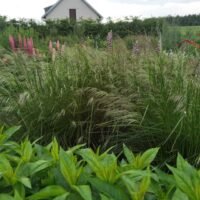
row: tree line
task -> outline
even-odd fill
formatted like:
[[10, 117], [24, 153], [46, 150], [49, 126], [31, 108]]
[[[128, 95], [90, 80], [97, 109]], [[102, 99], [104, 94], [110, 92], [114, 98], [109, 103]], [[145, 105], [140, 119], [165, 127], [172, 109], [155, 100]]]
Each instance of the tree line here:
[[67, 20], [51, 21], [41, 22], [39, 23], [33, 20], [27, 20], [23, 19], [19, 20], [13, 19], [8, 20], [5, 16], [0, 16], [0, 31], [3, 32], [7, 29], [11, 27], [10, 31], [11, 30], [15, 30], [19, 32], [22, 30], [33, 30], [34, 34], [35, 34], [40, 38], [52, 37], [57, 35], [64, 36], [72, 34], [76, 34], [79, 36], [83, 36], [97, 38], [104, 38], [110, 30], [114, 30], [112, 32], [121, 37], [124, 37], [128, 35], [136, 35], [140, 34], [155, 35], [159, 32], [162, 31], [163, 23], [166, 22], [173, 25], [188, 26], [194, 26], [200, 25], [200, 14], [197, 15], [177, 16], [171, 16], [155, 18], [150, 18], [142, 20], [136, 17], [134, 18], [127, 18], [124, 20], [114, 22], [110, 20], [106, 23], [90, 21], [91, 20], [86, 20], [79, 22], [74, 23]]

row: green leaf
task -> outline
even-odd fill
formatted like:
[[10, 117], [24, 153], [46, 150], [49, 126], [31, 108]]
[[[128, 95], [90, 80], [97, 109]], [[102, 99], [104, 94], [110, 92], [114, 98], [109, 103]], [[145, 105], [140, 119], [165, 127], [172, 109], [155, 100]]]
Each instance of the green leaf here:
[[82, 150], [78, 150], [80, 151], [78, 152], [80, 156], [84, 159], [95, 173], [100, 172], [102, 167], [101, 166], [101, 165], [98, 159], [98, 155], [97, 155], [90, 149], [80, 149]]
[[193, 199], [197, 199], [195, 197], [195, 194], [193, 188], [193, 182], [190, 177], [185, 173], [187, 172], [181, 171], [178, 169], [168, 166], [169, 169], [173, 172], [174, 178], [175, 178], [177, 187], [183, 192], [187, 194], [189, 198]]
[[131, 150], [124, 144], [123, 145], [123, 151], [125, 156], [127, 160], [130, 164], [134, 162], [135, 158], [135, 157]]
[[100, 194], [101, 200], [114, 200], [111, 198], [107, 197], [104, 195]]
[[21, 127], [22, 126], [14, 126], [10, 128], [5, 131], [4, 130], [4, 134], [6, 135], [6, 141], [12, 137]]
[[155, 158], [159, 150], [159, 148], [153, 148], [151, 149], [150, 149], [143, 153], [140, 159], [141, 161], [142, 167], [144, 168], [149, 166]]
[[52, 167], [52, 162], [44, 160], [39, 160], [37, 161], [32, 163], [28, 163], [27, 166], [28, 171], [28, 175], [32, 176], [41, 171], [50, 167], [51, 165]]
[[85, 146], [85, 144], [79, 144], [73, 147], [70, 147], [68, 150], [68, 151], [75, 152]]
[[30, 179], [26, 177], [21, 177], [17, 180], [20, 182], [26, 187], [30, 189], [32, 188]]
[[164, 172], [159, 169], [155, 169], [155, 171], [158, 177], [159, 181], [166, 185], [169, 185], [170, 187], [174, 185], [175, 186], [176, 182], [175, 184], [175, 180], [173, 176], [174, 175], [168, 174]]
[[10, 164], [10, 163], [4, 156], [0, 156], [0, 172], [6, 181], [7, 183], [11, 184], [15, 184], [16, 180], [14, 179], [16, 178], [12, 167]]
[[24, 200], [25, 194], [25, 189], [23, 185], [19, 183], [17, 183], [14, 187], [14, 199], [17, 200]]
[[53, 200], [66, 200], [66, 199], [69, 195], [68, 191], [67, 193], [64, 194], [54, 198]]
[[55, 185], [51, 185], [53, 186], [48, 186], [44, 188], [38, 192], [27, 198], [29, 200], [35, 200], [48, 199], [54, 197], [55, 197], [66, 194], [66, 190], [63, 187]]
[[55, 161], [59, 160], [59, 146], [57, 141], [56, 138], [54, 138], [52, 144], [51, 152], [52, 156]]
[[0, 200], [15, 200], [12, 196], [5, 194], [0, 194]]
[[76, 185], [76, 183], [82, 171], [82, 167], [78, 166], [77, 164], [77, 160], [76, 158], [71, 151], [69, 151], [65, 152], [65, 151], [61, 149], [60, 152], [60, 169], [62, 174], [67, 182], [70, 186]]
[[126, 193], [126, 192], [122, 190], [122, 189], [117, 186], [113, 184], [108, 183], [100, 180], [96, 178], [90, 178], [89, 181], [94, 188], [99, 192], [109, 197], [114, 199], [115, 200], [129, 200], [129, 198]]
[[177, 189], [174, 194], [172, 200], [189, 200], [187, 196], [188, 195], [186, 195], [178, 189]]
[[185, 160], [184, 159], [180, 154], [178, 154], [177, 161], [177, 167], [178, 169], [183, 171], [187, 173], [187, 174], [191, 176], [191, 175], [196, 173], [196, 169], [192, 166]]
[[15, 193], [14, 200], [23, 200], [25, 199], [21, 197], [17, 191]]
[[22, 150], [22, 154], [21, 152], [22, 156], [22, 160], [25, 162], [29, 162], [31, 159], [33, 151], [32, 146], [32, 145], [28, 139], [26, 139], [22, 144], [22, 148], [21, 146]]
[[78, 192], [79, 195], [85, 200], [92, 200], [92, 196], [90, 187], [86, 185], [80, 185], [78, 186], [73, 186], [74, 190], [77, 192]]
[[117, 172], [117, 159], [115, 155], [113, 154], [105, 154], [104, 156], [98, 155], [97, 155], [90, 149], [83, 149], [79, 151], [79, 153], [82, 157], [88, 164], [92, 170], [96, 173], [96, 176], [102, 180], [112, 183], [114, 183], [119, 177], [118, 173]]
[[144, 176], [140, 184], [139, 185], [139, 189], [136, 193], [137, 199], [144, 199], [145, 194], [147, 193], [150, 186], [151, 180], [151, 173], [149, 167], [147, 171], [147, 176]]

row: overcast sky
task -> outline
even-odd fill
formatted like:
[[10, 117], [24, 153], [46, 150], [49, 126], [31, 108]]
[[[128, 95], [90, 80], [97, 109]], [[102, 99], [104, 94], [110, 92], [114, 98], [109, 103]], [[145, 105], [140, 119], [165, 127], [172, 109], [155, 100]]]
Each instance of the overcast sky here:
[[[160, 16], [173, 15], [198, 14], [200, 14], [200, 0], [87, 0], [94, 8], [102, 14], [104, 18], [111, 17], [115, 19], [118, 18], [122, 18], [126, 16], [131, 16], [143, 18]], [[5, 15], [11, 18], [32, 18], [40, 21], [42, 15], [44, 14], [43, 8], [56, 2], [58, 0], [1, 0], [0, 7], [0, 15]]]

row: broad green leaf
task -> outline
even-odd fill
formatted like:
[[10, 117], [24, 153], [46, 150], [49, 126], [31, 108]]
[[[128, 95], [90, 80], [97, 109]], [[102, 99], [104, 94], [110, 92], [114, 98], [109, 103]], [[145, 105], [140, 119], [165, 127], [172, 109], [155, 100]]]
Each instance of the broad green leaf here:
[[6, 136], [6, 141], [12, 137], [21, 127], [22, 126], [14, 126], [4, 131], [4, 133]]
[[50, 161], [43, 160], [39, 160], [37, 161], [32, 163], [28, 163], [27, 165], [28, 175], [32, 176], [39, 172], [48, 168], [51, 166], [52, 166], [52, 162]]
[[159, 150], [159, 148], [154, 148], [150, 149], [143, 153], [140, 159], [141, 167], [144, 168], [149, 166], [155, 158]]
[[22, 160], [25, 162], [29, 162], [32, 156], [33, 151], [32, 146], [32, 145], [28, 139], [26, 139], [22, 144]]
[[19, 191], [15, 191], [14, 198], [14, 200], [24, 200], [24, 198], [22, 198], [18, 192]]
[[101, 200], [113, 200], [113, 199], [101, 194], [100, 193]]
[[172, 186], [173, 184], [175, 186], [176, 183], [175, 182], [174, 176], [170, 174], [168, 174], [164, 172], [159, 169], [155, 169], [155, 171], [160, 182], [161, 182], [166, 185]]
[[68, 151], [75, 152], [85, 146], [85, 144], [80, 144], [73, 147], [70, 147], [68, 150]]
[[14, 199], [17, 200], [24, 200], [25, 196], [25, 190], [24, 185], [20, 184], [22, 183], [18, 183], [14, 185]]
[[125, 191], [124, 191], [119, 187], [113, 184], [108, 183], [100, 180], [96, 178], [90, 178], [89, 181], [91, 184], [98, 192], [103, 194], [109, 197], [114, 199], [115, 200], [129, 200], [129, 198], [126, 193]]
[[134, 198], [140, 200], [140, 199], [144, 199], [145, 194], [147, 193], [151, 182], [151, 173], [149, 168], [147, 171], [147, 176], [144, 176], [144, 177], [141, 182], [140, 185], [138, 182], [139, 186], [139, 190], [136, 192], [135, 196], [138, 198]]
[[133, 153], [132, 154], [132, 150], [131, 152], [130, 150], [124, 143], [123, 146], [123, 151], [125, 156], [127, 160], [130, 164], [134, 162], [135, 157]]
[[178, 154], [177, 161], [177, 167], [178, 169], [184, 171], [188, 175], [192, 176], [190, 175], [194, 174], [192, 175], [196, 174], [196, 169], [192, 166], [185, 160], [184, 159], [180, 154]]
[[[128, 191], [130, 195], [132, 200], [138, 200], [142, 199], [143, 200], [145, 195], [148, 191], [150, 186], [151, 180], [151, 173], [149, 167], [148, 169], [144, 171], [138, 170], [132, 170], [132, 174], [130, 173], [127, 175], [123, 175], [121, 178]], [[133, 172], [136, 171], [137, 171], [137, 173]], [[122, 174], [126, 174], [128, 173], [124, 173]]]
[[127, 176], [124, 176], [121, 178], [129, 193], [131, 197], [131, 199], [135, 199], [135, 195], [137, 188], [138, 190], [138, 185], [135, 180], [133, 180]]
[[78, 192], [79, 195], [85, 200], [92, 200], [92, 195], [90, 187], [86, 185], [79, 185], [77, 186], [73, 186], [74, 190], [77, 192]]
[[55, 197], [60, 196], [66, 194], [66, 190], [63, 187], [55, 185], [51, 185], [53, 186], [48, 186], [42, 189], [38, 192], [27, 198], [29, 200], [34, 200], [49, 199], [53, 197]]
[[73, 155], [74, 154], [70, 151], [65, 152], [65, 151], [61, 149], [60, 152], [60, 169], [62, 174], [67, 182], [70, 186], [76, 185], [76, 183], [82, 171], [82, 167], [77, 164], [77, 158]]
[[21, 177], [17, 180], [20, 182], [26, 187], [30, 189], [32, 188], [30, 179], [26, 177]]
[[12, 166], [11, 166], [9, 161], [3, 156], [0, 156], [0, 172], [6, 181], [7, 183], [11, 184], [15, 184], [16, 180], [16, 179]]
[[64, 194], [54, 198], [53, 200], [66, 200], [69, 195], [69, 193], [66, 193]]
[[172, 200], [189, 200], [187, 196], [188, 195], [186, 195], [178, 189], [177, 189], [174, 194]]
[[100, 172], [101, 171], [101, 167], [100, 163], [98, 159], [98, 156], [96, 155], [95, 154], [91, 149], [80, 149], [82, 150], [78, 150], [80, 151], [78, 152], [81, 156], [88, 164], [94, 172], [98, 172], [98, 171]]
[[168, 166], [168, 167], [172, 172], [176, 181], [176, 184], [179, 189], [186, 194], [187, 194], [189, 198], [193, 200], [197, 199], [195, 198], [195, 194], [193, 188], [193, 182], [190, 178], [186, 173], [186, 172], [178, 170], [178, 169]]
[[77, 192], [75, 193], [70, 193], [67, 198], [67, 200], [83, 200], [83, 199]]
[[59, 146], [57, 141], [56, 138], [54, 138], [52, 144], [51, 152], [52, 156], [55, 161], [59, 160]]
[[102, 157], [98, 155], [97, 155], [90, 149], [83, 149], [79, 151], [79, 153], [82, 157], [88, 164], [92, 170], [96, 173], [96, 176], [102, 180], [112, 183], [114, 183], [119, 177], [117, 170], [118, 166], [117, 165], [117, 159], [115, 155], [113, 154], [107, 154]]
[[5, 194], [0, 194], [0, 200], [15, 200], [12, 196]]

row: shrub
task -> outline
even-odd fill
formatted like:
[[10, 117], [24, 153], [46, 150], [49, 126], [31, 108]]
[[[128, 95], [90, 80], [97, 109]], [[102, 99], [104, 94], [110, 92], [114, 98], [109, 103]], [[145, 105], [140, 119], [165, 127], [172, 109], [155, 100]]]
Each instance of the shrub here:
[[200, 177], [197, 169], [193, 167], [179, 155], [177, 159], [177, 167], [167, 166], [173, 174], [168, 174], [159, 170], [151, 165], [157, 154], [158, 148], [149, 149], [142, 154], [133, 154], [124, 144], [123, 151], [123, 155], [124, 159], [119, 160], [117, 156], [110, 152], [111, 150], [101, 153], [99, 150], [95, 152], [89, 148], [85, 148], [84, 145], [78, 145], [65, 150], [58, 144], [55, 138], [48, 146], [40, 146], [36, 142], [32, 143], [27, 139], [19, 143], [13, 142], [10, 138], [20, 127], [13, 127], [5, 130], [1, 127], [0, 138], [0, 198], [3, 200], [13, 200], [17, 199], [24, 200], [37, 200], [41, 199], [46, 200], [68, 199], [85, 200], [106, 200], [110, 199], [117, 200], [146, 200], [167, 199], [171, 200], [176, 199], [185, 199], [198, 200], [200, 195], [197, 191], [200, 183]]

